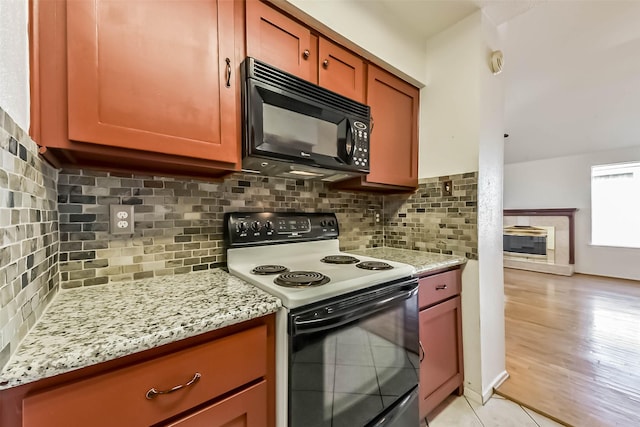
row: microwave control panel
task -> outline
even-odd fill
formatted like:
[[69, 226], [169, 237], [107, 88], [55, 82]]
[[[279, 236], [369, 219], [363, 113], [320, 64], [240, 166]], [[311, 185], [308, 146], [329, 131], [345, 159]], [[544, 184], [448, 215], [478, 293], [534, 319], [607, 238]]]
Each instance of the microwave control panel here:
[[353, 155], [353, 162], [356, 166], [369, 167], [369, 138], [368, 140], [369, 133], [365, 123], [358, 121], [354, 121], [353, 124], [354, 148]]

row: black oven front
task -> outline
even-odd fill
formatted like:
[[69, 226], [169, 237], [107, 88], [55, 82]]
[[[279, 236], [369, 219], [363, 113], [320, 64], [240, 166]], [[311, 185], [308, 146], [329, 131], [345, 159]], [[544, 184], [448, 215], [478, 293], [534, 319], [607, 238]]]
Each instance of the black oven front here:
[[419, 425], [418, 402], [419, 354], [417, 279], [404, 279], [293, 310], [288, 315], [289, 350], [289, 427], [342, 426], [349, 427], [372, 426], [415, 427]]

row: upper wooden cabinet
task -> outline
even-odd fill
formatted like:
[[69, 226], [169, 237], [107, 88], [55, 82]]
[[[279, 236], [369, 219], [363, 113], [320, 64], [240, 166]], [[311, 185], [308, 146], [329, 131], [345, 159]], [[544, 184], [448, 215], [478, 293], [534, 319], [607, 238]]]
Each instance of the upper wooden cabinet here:
[[365, 103], [364, 89], [365, 73], [365, 64], [362, 59], [346, 49], [333, 43], [325, 38], [320, 37], [318, 44], [319, 60], [318, 83], [319, 85], [356, 101]]
[[247, 56], [253, 57], [275, 67], [309, 81], [316, 82], [314, 72], [317, 67], [317, 51], [309, 29], [262, 2], [258, 0], [246, 0], [246, 44]]
[[310, 29], [259, 0], [248, 0], [246, 4], [246, 33], [247, 55], [354, 100], [361, 102], [365, 102], [365, 63], [363, 59], [346, 49], [321, 36], [313, 35]]
[[366, 103], [371, 107], [372, 121], [372, 129], [370, 135], [370, 172], [367, 176], [336, 183], [336, 188], [355, 189], [364, 189], [378, 191], [412, 191], [417, 187], [418, 173], [418, 132], [419, 90], [401, 79], [369, 63], [368, 70]]
[[235, 57], [235, 2], [221, 0], [153, 2], [138, 0], [124, 2], [100, 0], [93, 1], [33, 0], [31, 28], [33, 117], [36, 122], [32, 128], [32, 136], [39, 145], [46, 147], [52, 162], [120, 168], [148, 169], [194, 175], [204, 175], [236, 169], [240, 161], [239, 116], [239, 60]]

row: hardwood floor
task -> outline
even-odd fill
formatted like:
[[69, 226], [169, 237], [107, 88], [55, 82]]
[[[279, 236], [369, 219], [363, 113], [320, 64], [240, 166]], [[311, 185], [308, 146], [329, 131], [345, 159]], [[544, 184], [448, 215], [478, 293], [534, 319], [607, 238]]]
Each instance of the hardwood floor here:
[[510, 269], [505, 269], [505, 317], [507, 370], [511, 377], [497, 390], [499, 394], [571, 426], [640, 426], [640, 282], [583, 275], [568, 277]]

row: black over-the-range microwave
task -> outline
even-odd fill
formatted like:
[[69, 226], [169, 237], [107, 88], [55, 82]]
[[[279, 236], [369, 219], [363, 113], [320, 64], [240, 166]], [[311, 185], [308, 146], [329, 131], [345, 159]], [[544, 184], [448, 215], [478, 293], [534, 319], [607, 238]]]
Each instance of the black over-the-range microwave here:
[[369, 173], [370, 107], [318, 86], [248, 56], [242, 66], [243, 148], [243, 170], [267, 175], [303, 179], [321, 179], [327, 181], [336, 181]]

